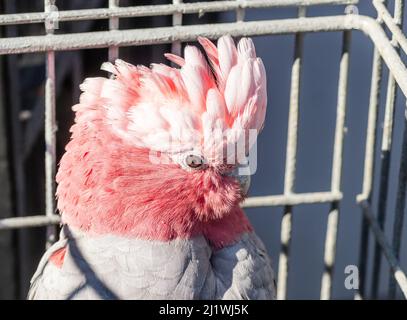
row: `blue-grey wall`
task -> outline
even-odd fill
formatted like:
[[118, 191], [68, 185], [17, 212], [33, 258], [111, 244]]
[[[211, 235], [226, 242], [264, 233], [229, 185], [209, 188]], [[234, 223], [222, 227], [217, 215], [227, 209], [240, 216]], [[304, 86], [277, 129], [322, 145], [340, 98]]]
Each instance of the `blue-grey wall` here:
[[[304, 48], [304, 60], [301, 92], [296, 192], [328, 191], [330, 187], [331, 168], [336, 112], [337, 89], [342, 37], [341, 33], [306, 34]], [[344, 199], [341, 206], [339, 231], [333, 293], [333, 298], [348, 299], [355, 293], [344, 288], [344, 269], [346, 265], [358, 264], [361, 221], [361, 213], [355, 202], [356, 195], [361, 192], [372, 60], [373, 54], [373, 46], [368, 38], [359, 31], [352, 34], [348, 98], [346, 126], [347, 130], [344, 147], [343, 184]], [[263, 60], [267, 69], [269, 102], [266, 124], [258, 143], [258, 169], [252, 181], [251, 195], [281, 194], [283, 190], [291, 68], [294, 44], [294, 36], [268, 36], [255, 38], [257, 53]], [[322, 205], [303, 205], [295, 208], [293, 219], [293, 233], [288, 290], [288, 298], [303, 298], [318, 299], [323, 268], [323, 253], [329, 204]], [[283, 208], [259, 208], [246, 210], [257, 232], [266, 244], [277, 270], [280, 245], [280, 226]], [[397, 177], [403, 122], [404, 97], [400, 95], [397, 103], [395, 133], [387, 223], [387, 234], [391, 235]], [[297, 11], [291, 9], [275, 10], [247, 11], [246, 20], [261, 20], [294, 17]], [[311, 8], [307, 14], [312, 16], [344, 13], [342, 8], [325, 8]], [[388, 271], [387, 263], [382, 263], [381, 276], [381, 293], [384, 297], [387, 291]], [[360, 14], [375, 16], [370, 0], [362, 0], [359, 6]], [[383, 94], [380, 115], [379, 136], [381, 136], [385, 93]], [[233, 14], [223, 14], [222, 21], [231, 21], [235, 18]], [[407, 265], [407, 256], [402, 252], [403, 267]], [[387, 70], [385, 70], [383, 88], [387, 83]], [[369, 259], [369, 273], [373, 262]], [[376, 196], [373, 203], [377, 203]]]

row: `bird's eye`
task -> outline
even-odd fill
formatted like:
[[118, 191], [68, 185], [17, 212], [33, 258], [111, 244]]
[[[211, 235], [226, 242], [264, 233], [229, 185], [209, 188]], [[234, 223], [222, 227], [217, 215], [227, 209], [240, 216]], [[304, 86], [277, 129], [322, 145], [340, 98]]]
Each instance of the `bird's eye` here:
[[185, 162], [188, 167], [194, 169], [200, 169], [204, 167], [205, 163], [204, 159], [200, 156], [191, 154], [192, 155], [188, 155], [185, 159]]

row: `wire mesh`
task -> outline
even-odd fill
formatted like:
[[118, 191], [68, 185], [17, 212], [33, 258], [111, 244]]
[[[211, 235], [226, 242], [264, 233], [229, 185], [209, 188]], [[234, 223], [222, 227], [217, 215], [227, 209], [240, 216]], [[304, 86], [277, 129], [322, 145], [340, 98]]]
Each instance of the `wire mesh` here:
[[[407, 51], [407, 41], [401, 29], [403, 13], [403, 1], [396, 0], [394, 16], [389, 13], [385, 1], [373, 0], [378, 15], [376, 20], [367, 16], [352, 14], [333, 16], [306, 17], [307, 7], [321, 5], [356, 5], [358, 0], [284, 0], [220, 1], [185, 3], [180, 0], [173, 0], [171, 4], [129, 7], [120, 7], [120, 0], [109, 0], [109, 8], [58, 11], [58, 21], [75, 21], [105, 19], [109, 20], [109, 31], [81, 33], [54, 34], [53, 28], [46, 27], [47, 35], [17, 37], [11, 36], [0, 39], [0, 55], [13, 55], [21, 53], [44, 52], [46, 56], [45, 118], [46, 166], [46, 211], [44, 215], [0, 219], [0, 230], [17, 229], [30, 227], [47, 226], [47, 246], [55, 240], [55, 225], [60, 222], [54, 204], [56, 158], [55, 79], [55, 51], [97, 48], [109, 48], [109, 61], [119, 57], [119, 47], [126, 46], [150, 45], [172, 43], [172, 52], [180, 54], [182, 42], [196, 40], [197, 35], [215, 39], [227, 33], [233, 36], [250, 36], [288, 34], [295, 34], [294, 57], [291, 72], [291, 87], [284, 189], [284, 194], [250, 197], [243, 203], [243, 207], [283, 206], [284, 210], [281, 226], [281, 247], [278, 271], [278, 299], [287, 298], [287, 283], [289, 274], [291, 233], [294, 207], [303, 204], [330, 203], [328, 217], [320, 295], [321, 299], [331, 299], [340, 206], [343, 197], [341, 185], [350, 47], [351, 32], [362, 30], [374, 43], [374, 52], [368, 121], [365, 149], [364, 176], [361, 194], [356, 197], [363, 214], [362, 234], [359, 265], [361, 277], [360, 288], [357, 298], [368, 298], [365, 283], [369, 232], [373, 234], [375, 241], [373, 284], [372, 297], [377, 297], [377, 286], [382, 253], [391, 267], [389, 297], [394, 298], [397, 284], [407, 299], [407, 280], [399, 261], [400, 245], [404, 215], [407, 177], [407, 121], [404, 136], [392, 243], [388, 241], [383, 230], [388, 192], [390, 153], [392, 146], [395, 101], [398, 86], [405, 98], [407, 94], [407, 70], [400, 56], [400, 50]], [[337, 98], [337, 112], [330, 192], [295, 193], [295, 184], [297, 160], [298, 116], [300, 105], [301, 70], [303, 56], [304, 33], [343, 31]], [[379, 97], [383, 62], [390, 71], [387, 88], [383, 137], [381, 149], [382, 157], [379, 188], [380, 198], [376, 218], [372, 200], [375, 159], [374, 155], [377, 145], [378, 110], [380, 106]], [[277, 7], [298, 7], [298, 18], [258, 21], [244, 21], [245, 10]], [[46, 23], [55, 1], [44, 0], [44, 12], [9, 14], [0, 15], [0, 25], [9, 26], [34, 23]], [[183, 14], [235, 11], [237, 22], [229, 23], [182, 26]], [[120, 30], [120, 18], [131, 18], [163, 15], [172, 16], [172, 27], [145, 28], [134, 30]], [[390, 31], [391, 39], [385, 33], [385, 26]]]

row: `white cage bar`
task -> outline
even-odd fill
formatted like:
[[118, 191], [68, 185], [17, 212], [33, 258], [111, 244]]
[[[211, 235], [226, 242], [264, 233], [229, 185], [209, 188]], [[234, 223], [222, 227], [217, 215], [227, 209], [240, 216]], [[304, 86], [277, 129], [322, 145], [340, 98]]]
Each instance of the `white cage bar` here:
[[[294, 187], [296, 171], [296, 159], [297, 151], [298, 129], [299, 107], [300, 96], [301, 69], [303, 54], [303, 43], [304, 33], [297, 33], [295, 37], [294, 58], [291, 73], [291, 84], [287, 141], [285, 172], [284, 185], [284, 195], [289, 195], [294, 193]], [[292, 215], [293, 205], [285, 205], [281, 225], [281, 249], [279, 259], [278, 276], [277, 280], [279, 284], [277, 290], [277, 299], [285, 299], [287, 294], [287, 289], [289, 262], [289, 258], [292, 230]], [[298, 8], [298, 17], [303, 19], [306, 15], [306, 8], [303, 6]]]
[[[52, 217], [55, 213], [55, 189], [56, 159], [56, 108], [55, 85], [55, 54], [53, 50], [49, 50], [46, 54], [46, 74], [45, 97], [45, 177], [46, 181], [45, 200], [45, 213], [48, 218]], [[46, 242], [47, 248], [56, 240], [56, 228], [52, 225], [47, 226]], [[44, 0], [44, 11], [47, 13], [51, 13], [55, 4], [55, 0]], [[45, 27], [47, 36], [51, 36], [54, 32], [54, 26], [53, 21], [45, 21]]]
[[[397, 87], [407, 97], [407, 69], [400, 57], [399, 50], [407, 51], [407, 40], [401, 29], [403, 1], [396, 0], [394, 18], [387, 10], [386, 2], [382, 0], [373, 0], [378, 16], [376, 20], [367, 16], [352, 14], [334, 16], [306, 17], [306, 7], [320, 5], [355, 5], [359, 0], [281, 0], [219, 1], [188, 3], [178, 0], [173, 0], [172, 4], [130, 7], [119, 7], [119, 0], [109, 0], [109, 8], [63, 11], [58, 12], [58, 21], [74, 21], [104, 19], [109, 20], [109, 31], [65, 34], [53, 34], [53, 30], [48, 28], [47, 35], [0, 38], [0, 55], [40, 52], [46, 53], [47, 60], [45, 112], [46, 170], [46, 215], [9, 218], [0, 220], [0, 231], [30, 227], [47, 226], [47, 241], [52, 243], [55, 230], [54, 225], [61, 221], [55, 211], [54, 199], [55, 185], [55, 107], [55, 51], [97, 48], [109, 48], [109, 61], [119, 56], [119, 47], [171, 43], [173, 52], [179, 54], [182, 42], [193, 41], [199, 36], [216, 39], [225, 34], [236, 36], [251, 36], [289, 34], [295, 34], [294, 57], [292, 67], [284, 193], [280, 195], [269, 195], [247, 198], [242, 207], [282, 206], [284, 211], [281, 228], [281, 245], [278, 279], [278, 299], [287, 298], [287, 282], [289, 274], [289, 250], [291, 239], [293, 209], [296, 205], [319, 203], [330, 203], [324, 253], [324, 270], [321, 283], [321, 299], [331, 299], [333, 270], [335, 262], [336, 243], [340, 203], [342, 199], [341, 179], [342, 175], [342, 157], [345, 125], [350, 43], [352, 31], [361, 31], [372, 40], [375, 50], [372, 69], [372, 76], [362, 191], [357, 199], [362, 211], [363, 221], [360, 257], [361, 286], [358, 298], [368, 298], [365, 287], [366, 265], [368, 257], [368, 236], [371, 231], [375, 238], [374, 270], [379, 271], [382, 253], [391, 267], [389, 297], [394, 298], [396, 283], [407, 299], [407, 284], [406, 275], [400, 267], [399, 254], [407, 184], [407, 122], [406, 120], [396, 205], [396, 219], [393, 230], [393, 240], [391, 245], [383, 231], [389, 174], [389, 159], [383, 159], [381, 165], [380, 196], [377, 218], [371, 197], [373, 188], [378, 110], [380, 106], [379, 94], [383, 64], [389, 69], [383, 138], [381, 150], [382, 154], [390, 151], [392, 147], [394, 112]], [[343, 31], [342, 52], [340, 62], [337, 99], [337, 113], [331, 181], [331, 190], [327, 192], [295, 193], [296, 149], [298, 131], [298, 114], [300, 106], [300, 93], [303, 38], [304, 33]], [[173, 26], [130, 30], [119, 30], [119, 18], [172, 15]], [[266, 8], [287, 7], [298, 7], [298, 18], [260, 21], [244, 21], [245, 10]], [[236, 22], [182, 26], [183, 14], [236, 11]], [[44, 12], [11, 14], [0, 15], [0, 26], [36, 23], [46, 23], [47, 15], [54, 1], [44, 0]], [[377, 276], [373, 276], [373, 298], [377, 295]], [[387, 37], [384, 26], [390, 31], [392, 39]]]
[[[384, 121], [383, 128], [381, 151], [381, 161], [379, 191], [378, 213], [377, 222], [382, 230], [385, 224], [388, 188], [389, 184], [390, 161], [393, 133], [395, 105], [397, 94], [397, 89], [396, 82], [393, 76], [390, 74], [388, 79]], [[391, 29], [393, 33], [399, 33], [402, 26], [404, 3], [402, 0], [396, 0], [395, 3], [394, 14], [394, 18], [392, 18], [386, 9], [383, 2], [379, 1], [373, 1], [373, 3], [382, 18]], [[380, 268], [381, 270], [381, 246], [376, 242], [374, 250], [374, 261], [372, 275], [372, 298], [375, 299], [378, 295]], [[393, 34], [392, 40], [392, 44], [399, 53], [399, 45]], [[393, 27], [397, 25], [397, 29]], [[406, 46], [404, 46], [405, 51]]]

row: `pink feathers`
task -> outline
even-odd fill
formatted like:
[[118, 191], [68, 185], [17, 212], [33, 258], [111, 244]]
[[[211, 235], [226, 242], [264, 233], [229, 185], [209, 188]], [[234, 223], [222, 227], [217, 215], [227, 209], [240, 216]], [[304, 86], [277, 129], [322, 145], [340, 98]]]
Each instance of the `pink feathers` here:
[[242, 198], [238, 183], [233, 178], [223, 176], [212, 169], [193, 172], [189, 172], [176, 165], [153, 164], [149, 160], [149, 150], [125, 145], [120, 140], [101, 130], [98, 134], [84, 136], [80, 139], [73, 140], [68, 144], [67, 151], [62, 159], [57, 177], [58, 185], [58, 205], [64, 223], [92, 234], [114, 234], [131, 237], [138, 237], [165, 241], [180, 237], [187, 238], [204, 233], [217, 247], [230, 243], [241, 233], [250, 230], [250, 226], [238, 205]]
[[[112, 127], [113, 131], [127, 143], [152, 150], [171, 152], [177, 152], [181, 150], [197, 150], [213, 161], [223, 162], [226, 144], [235, 144], [244, 131], [250, 129], [261, 130], [264, 120], [267, 100], [265, 71], [261, 59], [257, 58], [252, 40], [246, 38], [240, 39], [237, 49], [231, 37], [225, 36], [218, 40], [218, 48], [206, 38], [199, 38], [199, 41], [205, 50], [213, 70], [212, 72], [203, 55], [196, 47], [186, 46], [184, 58], [166, 53], [167, 58], [180, 65], [180, 69], [172, 68], [162, 64], [153, 64], [151, 68], [131, 65], [119, 60], [113, 65], [109, 63], [104, 64], [101, 68], [114, 74], [115, 80], [99, 78], [89, 79], [81, 86], [86, 95], [90, 93], [97, 93], [106, 111], [106, 120]], [[214, 147], [214, 131], [218, 131], [230, 140], [218, 139]], [[212, 151], [210, 156], [204, 153]]]
[[[58, 184], [58, 205], [65, 223], [92, 233], [114, 233], [127, 236], [166, 240], [178, 237], [189, 237], [203, 232], [217, 247], [231, 242], [242, 232], [250, 230], [250, 225], [238, 205], [242, 198], [238, 184], [233, 178], [222, 175], [231, 168], [225, 165], [225, 147], [245, 136], [245, 130], [252, 129], [260, 131], [264, 122], [267, 99], [265, 70], [261, 60], [257, 57], [251, 39], [243, 38], [236, 47], [231, 37], [226, 36], [219, 39], [217, 47], [206, 38], [198, 38], [205, 51], [211, 66], [196, 47], [186, 46], [184, 58], [166, 53], [167, 58], [179, 65], [180, 69], [161, 64], [154, 64], [149, 68], [142, 66], [134, 66], [117, 59], [115, 64], [106, 63], [101, 68], [114, 74], [114, 78], [89, 78], [81, 85], [82, 93], [79, 104], [72, 108], [76, 113], [76, 122], [72, 128], [72, 140], [67, 146], [57, 177]], [[209, 166], [206, 170], [191, 172], [184, 170], [177, 162], [177, 156], [189, 150], [196, 150], [208, 160]], [[168, 163], [151, 163], [151, 151], [158, 151]], [[216, 132], [222, 135], [220, 140]]]
[[67, 248], [65, 247], [63, 247], [57, 250], [50, 256], [49, 261], [53, 263], [56, 267], [61, 268], [63, 264], [66, 253]]

